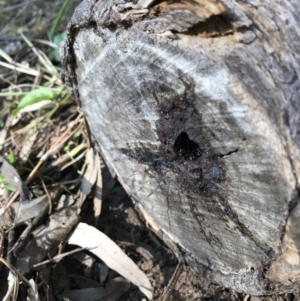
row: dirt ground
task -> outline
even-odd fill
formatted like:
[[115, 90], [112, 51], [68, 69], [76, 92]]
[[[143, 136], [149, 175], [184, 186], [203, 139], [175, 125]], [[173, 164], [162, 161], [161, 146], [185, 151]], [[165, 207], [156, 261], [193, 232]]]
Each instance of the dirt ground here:
[[[140, 268], [148, 277], [153, 287], [154, 300], [168, 301], [239, 301], [300, 301], [300, 294], [288, 294], [272, 296], [256, 297], [238, 293], [226, 288], [221, 287], [205, 279], [186, 266], [181, 269], [179, 274], [172, 284], [170, 293], [162, 300], [163, 293], [167, 287], [178, 265], [177, 260], [173, 253], [146, 225], [138, 210], [119, 184], [108, 176], [103, 182], [103, 205], [100, 218], [97, 223], [97, 228], [110, 237]], [[0, 47], [15, 58], [31, 61], [30, 52], [24, 50], [23, 43], [18, 35], [18, 31], [21, 27], [24, 33], [30, 38], [40, 38], [47, 39], [49, 30], [64, 0], [21, 0], [0, 1]], [[105, 286], [105, 282], [116, 277], [116, 272], [107, 268], [96, 256], [86, 251], [82, 251], [70, 255], [57, 262], [48, 265], [34, 274], [39, 284], [39, 291], [41, 300], [69, 300], [62, 295], [65, 290], [92, 287], [100, 284]], [[81, 214], [81, 221], [92, 225], [94, 220], [93, 209], [93, 199], [91, 195], [84, 202]], [[146, 301], [145, 297], [138, 288], [131, 284], [130, 289], [117, 300], [126, 301]], [[5, 295], [7, 288], [7, 270], [2, 268], [0, 276], [0, 300]], [[81, 0], [71, 1], [71, 3], [60, 27], [63, 31], [74, 9]], [[5, 79], [14, 80], [14, 75], [1, 67], [0, 71]], [[66, 118], [66, 114], [62, 113], [58, 116], [56, 126], [60, 125]], [[26, 292], [20, 287], [18, 300], [26, 300]], [[7, 87], [7, 82], [1, 78], [0, 83], [1, 88]], [[14, 235], [18, 237], [24, 228], [15, 231]], [[71, 251], [73, 247], [65, 246], [64, 252]], [[75, 110], [74, 106], [68, 106], [65, 110]], [[83, 278], [79, 282], [78, 274]], [[19, 126], [26, 126], [26, 123]]]

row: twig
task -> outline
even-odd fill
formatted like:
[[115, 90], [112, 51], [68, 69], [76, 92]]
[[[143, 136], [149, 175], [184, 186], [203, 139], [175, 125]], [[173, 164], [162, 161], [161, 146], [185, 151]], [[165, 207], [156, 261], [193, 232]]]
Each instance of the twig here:
[[182, 270], [183, 266], [183, 262], [179, 261], [177, 265], [175, 270], [169, 282], [162, 295], [160, 299], [162, 301], [168, 301], [170, 297], [170, 295], [175, 285]]
[[77, 248], [77, 249], [61, 254], [58, 255], [52, 258], [45, 261], [39, 263], [32, 266], [30, 267], [33, 269], [34, 269], [41, 266], [46, 264], [55, 262], [55, 263], [59, 261], [65, 257], [72, 254], [82, 251], [86, 250], [86, 248]]
[[50, 215], [52, 211], [52, 203], [50, 194], [45, 184], [43, 179], [41, 177], [41, 182], [44, 190], [48, 198], [48, 202], [49, 206], [48, 214]]
[[19, 253], [26, 244], [28, 241], [33, 230], [37, 227], [40, 222], [44, 217], [48, 210], [48, 206], [46, 206], [43, 211], [42, 209], [39, 213], [33, 220], [26, 228], [22, 233], [18, 239], [15, 243], [9, 250], [8, 254], [10, 254], [12, 252], [13, 252], [15, 256]]

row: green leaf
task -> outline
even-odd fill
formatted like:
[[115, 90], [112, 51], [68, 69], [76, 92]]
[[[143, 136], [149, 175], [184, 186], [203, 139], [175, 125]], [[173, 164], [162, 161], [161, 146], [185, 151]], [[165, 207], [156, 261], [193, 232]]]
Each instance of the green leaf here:
[[11, 148], [9, 148], [9, 153], [7, 157], [6, 158], [7, 161], [11, 164], [13, 164], [15, 162], [15, 158], [13, 152]]
[[68, 153], [72, 160], [80, 151], [81, 151], [84, 145], [85, 144], [82, 144], [78, 145], [70, 151], [68, 151]]
[[18, 113], [24, 108], [30, 105], [40, 102], [40, 101], [50, 99], [51, 101], [54, 97], [54, 94], [52, 90], [50, 88], [46, 87], [41, 87], [27, 93], [20, 101], [17, 107], [17, 108], [12, 111], [12, 115], [14, 116]]
[[9, 183], [4, 176], [0, 175], [0, 182], [7, 190], [11, 191], [15, 191], [16, 189], [10, 184]]
[[82, 129], [81, 128], [75, 132], [73, 136], [74, 138], [78, 138], [82, 133]]
[[67, 34], [67, 31], [65, 31], [61, 33], [56, 35], [55, 36], [53, 40], [53, 41], [57, 47], [54, 49], [54, 53], [53, 53], [55, 61], [60, 62], [61, 62], [61, 59], [59, 50], [61, 42], [63, 41]]

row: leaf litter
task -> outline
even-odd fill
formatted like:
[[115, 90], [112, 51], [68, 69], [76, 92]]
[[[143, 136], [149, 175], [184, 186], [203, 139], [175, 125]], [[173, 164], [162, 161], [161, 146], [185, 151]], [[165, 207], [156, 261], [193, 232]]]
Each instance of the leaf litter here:
[[103, 233], [95, 228], [84, 223], [79, 223], [75, 229], [75, 230], [69, 239], [69, 244], [73, 244], [78, 245], [85, 248], [98, 257], [110, 268], [117, 272], [122, 276], [130, 281], [134, 284], [138, 286], [143, 293], [147, 296], [150, 301], [153, 297], [152, 292], [152, 287], [148, 278], [134, 262], [124, 253], [120, 247], [107, 236]]
[[[82, 113], [70, 96], [59, 75], [59, 57], [57, 45], [63, 37], [67, 19], [63, 15], [68, 3], [75, 5], [81, 1], [44, 0], [42, 11], [34, 1], [29, 11], [27, 2], [12, 0], [5, 8], [4, 25], [1, 30], [0, 49], [0, 240], [0, 300], [58, 300], [85, 301], [100, 300], [104, 301], [189, 300], [251, 300], [250, 296], [236, 293], [211, 283], [188, 268], [178, 265], [176, 257], [163, 241], [149, 230], [150, 219], [140, 214], [140, 208], [133, 204], [121, 186], [111, 174], [89, 137]], [[272, 297], [257, 298], [257, 300], [298, 300], [296, 295]], [[14, 24], [18, 28], [23, 28], [23, 32], [15, 31], [13, 36], [8, 35]], [[51, 41], [43, 28], [50, 29], [52, 24]], [[61, 26], [59, 21], [64, 17], [66, 22]], [[58, 8], [54, 13], [53, 7]]]
[[[97, 227], [101, 218], [103, 191], [102, 172], [107, 173], [107, 168], [97, 153], [87, 145], [92, 145], [85, 128], [83, 115], [70, 97], [66, 88], [62, 83], [59, 76], [59, 70], [42, 50], [35, 46], [31, 40], [21, 31], [20, 35], [24, 45], [30, 48], [32, 58], [26, 63], [16, 61], [14, 57], [0, 49], [0, 66], [16, 73], [14, 82], [9, 79], [2, 78], [6, 84], [2, 82], [0, 96], [4, 101], [0, 103], [1, 129], [0, 184], [1, 188], [0, 201], [0, 225], [2, 270], [7, 270], [6, 279], [1, 277], [1, 282], [5, 283], [2, 300], [50, 300], [64, 296], [79, 300], [117, 300], [129, 290], [132, 283], [138, 285], [148, 298], [152, 301], [152, 288], [148, 278], [120, 247], [99, 230], [84, 223], [79, 223], [80, 217], [83, 221], [86, 209], [82, 209], [87, 201], [92, 201], [93, 217], [90, 222]], [[93, 264], [100, 267], [98, 280], [89, 275], [92, 286], [83, 288], [77, 286], [70, 275], [64, 286], [60, 286], [58, 279], [54, 279], [54, 284], [49, 282], [45, 275], [51, 271], [55, 273], [57, 267], [65, 269], [68, 276], [68, 263], [77, 252], [87, 254], [97, 253], [93, 260]], [[96, 232], [105, 242], [100, 251], [83, 244], [83, 248], [75, 249], [67, 243], [69, 235], [73, 240], [82, 225], [87, 225], [84, 238], [73, 243], [79, 245], [84, 242]], [[114, 265], [107, 259], [108, 255], [114, 255], [117, 251], [118, 257], [113, 257]], [[106, 194], [113, 194], [114, 187], [105, 182], [111, 191]], [[50, 291], [54, 294], [50, 298]], [[82, 277], [85, 275], [75, 274]]]

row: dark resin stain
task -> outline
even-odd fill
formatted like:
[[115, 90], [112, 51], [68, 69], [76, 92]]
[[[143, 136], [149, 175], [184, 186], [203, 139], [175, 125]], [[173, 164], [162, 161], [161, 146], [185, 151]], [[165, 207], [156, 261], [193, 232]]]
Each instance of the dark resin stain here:
[[193, 90], [193, 84], [188, 84], [184, 81], [185, 89], [185, 94], [176, 96], [164, 102], [155, 93], [154, 96], [160, 109], [160, 118], [157, 123], [158, 133], [161, 145], [157, 155], [160, 159], [155, 159], [156, 173], [160, 167], [158, 162], [162, 162], [164, 166], [169, 168], [177, 175], [179, 188], [184, 192], [193, 192], [208, 196], [216, 193], [218, 189], [214, 182], [219, 182], [225, 180], [225, 170], [219, 157], [213, 153], [211, 148], [206, 139], [201, 114], [194, 108], [193, 104], [196, 99], [196, 96]]
[[[202, 212], [212, 212], [223, 224], [225, 229], [228, 222], [233, 222], [241, 234], [250, 238], [262, 249], [266, 252], [270, 250], [256, 241], [247, 227], [240, 221], [236, 212], [227, 201], [227, 181], [223, 155], [215, 153], [209, 142], [209, 137], [215, 137], [203, 122], [201, 113], [195, 108], [194, 103], [202, 101], [194, 92], [194, 85], [192, 81], [186, 78], [180, 82], [184, 87], [184, 94], [176, 95], [175, 91], [161, 83], [155, 83], [156, 90], [151, 92], [151, 96], [155, 99], [160, 117], [156, 123], [160, 146], [155, 148], [145, 146], [123, 151], [129, 156], [148, 166], [146, 170], [151, 176], [155, 178], [160, 189], [166, 197], [170, 212], [174, 206], [178, 205], [183, 215], [187, 204], [199, 227], [196, 231], [200, 231], [214, 250], [217, 245], [221, 248], [222, 243], [217, 234], [206, 229], [206, 215]], [[178, 194], [169, 190], [170, 181], [176, 181], [175, 186], [178, 190]], [[216, 254], [220, 251], [215, 249]]]

